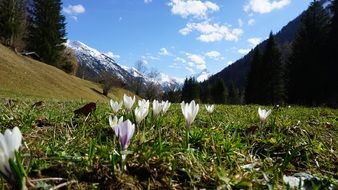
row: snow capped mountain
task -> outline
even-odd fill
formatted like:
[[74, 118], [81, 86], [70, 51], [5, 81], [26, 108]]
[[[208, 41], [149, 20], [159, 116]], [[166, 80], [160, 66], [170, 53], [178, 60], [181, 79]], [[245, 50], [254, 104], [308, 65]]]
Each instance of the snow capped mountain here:
[[212, 75], [208, 70], [205, 69], [199, 73], [194, 75], [194, 79], [195, 77], [198, 82], [202, 82], [206, 80]]
[[130, 73], [133, 77], [138, 78], [142, 78], [145, 83], [150, 82], [158, 83], [162, 88], [164, 91], [171, 90], [176, 90], [176, 89], [181, 87], [184, 81], [184, 80], [178, 78], [170, 77], [170, 76], [163, 73], [157, 73], [159, 74], [153, 77], [150, 77], [138, 71], [136, 68], [132, 67], [131, 68], [124, 66], [120, 66]]
[[321, 0], [320, 2], [324, 8], [329, 8], [329, 6], [333, 3], [329, 0]]
[[129, 73], [116, 63], [114, 59], [102, 53], [95, 49], [90, 47], [83, 43], [78, 41], [67, 41], [66, 46], [74, 50], [78, 63], [78, 69], [76, 75], [80, 77], [89, 79], [90, 80], [97, 80], [101, 74], [105, 72], [109, 73], [113, 73], [123, 81], [126, 82], [132, 77]]
[[155, 82], [162, 86], [162, 90], [168, 90], [178, 86], [179, 87], [182, 85], [183, 81], [171, 77], [165, 74], [161, 73], [155, 78], [151, 78], [138, 71], [136, 68], [132, 67], [131, 68], [124, 66], [120, 65], [109, 55], [102, 53], [95, 49], [79, 41], [71, 41], [67, 40], [66, 46], [74, 50], [78, 63], [78, 69], [76, 75], [79, 77], [85, 78], [91, 80], [96, 81], [103, 72], [115, 75], [123, 81], [127, 83], [134, 79], [141, 79], [146, 84], [150, 82]]

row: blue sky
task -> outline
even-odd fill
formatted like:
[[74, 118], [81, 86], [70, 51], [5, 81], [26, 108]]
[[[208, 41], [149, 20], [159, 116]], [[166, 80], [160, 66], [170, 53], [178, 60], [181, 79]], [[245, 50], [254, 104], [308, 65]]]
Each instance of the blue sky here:
[[120, 64], [127, 66], [134, 66], [137, 61], [142, 60], [149, 69], [153, 68], [170, 76], [182, 78], [199, 73], [205, 69], [213, 74], [218, 72], [244, 55], [259, 42], [267, 38], [270, 31], [277, 32], [285, 25], [307, 8], [311, 0], [212, 0], [206, 1], [200, 0], [71, 0], [63, 0], [63, 12], [66, 17], [67, 27], [67, 37], [71, 40], [78, 40], [102, 52], [109, 53]]

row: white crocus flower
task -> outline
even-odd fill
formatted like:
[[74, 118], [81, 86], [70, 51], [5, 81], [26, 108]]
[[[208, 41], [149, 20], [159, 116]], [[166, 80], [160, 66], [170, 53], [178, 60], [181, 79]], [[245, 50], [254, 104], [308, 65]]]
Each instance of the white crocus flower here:
[[1, 173], [10, 179], [15, 181], [15, 177], [14, 177], [9, 163], [9, 159], [15, 160], [15, 151], [18, 151], [21, 145], [22, 141], [22, 136], [21, 132], [18, 127], [14, 127], [13, 130], [7, 129], [6, 130], [4, 134], [0, 134], [0, 169]]
[[136, 109], [135, 107], [134, 114], [135, 112], [136, 123], [138, 124], [142, 122], [148, 114], [148, 108], [146, 107], [137, 107]]
[[205, 105], [205, 107], [207, 111], [209, 114], [213, 113], [214, 109], [214, 105]]
[[170, 107], [171, 105], [172, 104], [168, 101], [166, 101], [164, 102], [163, 100], [162, 105], [162, 113], [165, 114], [166, 114], [166, 113]]
[[182, 112], [185, 118], [188, 129], [189, 127], [190, 129], [191, 125], [195, 119], [196, 116], [199, 110], [199, 105], [195, 103], [195, 101], [194, 100], [189, 103], [189, 104], [184, 102], [184, 100], [181, 104], [181, 106]]
[[121, 108], [123, 104], [122, 100], [120, 103], [117, 101], [110, 100], [110, 104], [112, 109], [113, 109], [114, 113], [117, 113]]
[[133, 105], [135, 102], [135, 96], [132, 98], [124, 94], [123, 99], [124, 105], [127, 110], [127, 111], [131, 111], [131, 109]]
[[147, 109], [149, 109], [149, 104], [150, 106], [149, 100], [141, 99], [143, 100], [139, 100], [138, 102], [138, 106], [140, 107], [143, 107]]
[[152, 104], [153, 106], [153, 116], [155, 116], [156, 117], [162, 110], [162, 106], [163, 108], [162, 102], [161, 104], [158, 100], [154, 100]]
[[119, 118], [116, 117], [118, 116], [114, 116], [114, 118], [111, 117], [113, 116], [109, 116], [109, 124], [114, 131], [114, 128], [119, 124], [123, 122], [123, 116]]
[[271, 110], [268, 110], [268, 111], [264, 109], [261, 109], [259, 106], [258, 111], [259, 117], [261, 122], [265, 122], [267, 118], [271, 113]]

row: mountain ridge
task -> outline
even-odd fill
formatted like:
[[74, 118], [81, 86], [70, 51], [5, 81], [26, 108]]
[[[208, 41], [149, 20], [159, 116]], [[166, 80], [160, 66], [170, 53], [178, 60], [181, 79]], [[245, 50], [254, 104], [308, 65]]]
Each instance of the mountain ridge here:
[[[250, 68], [250, 63], [252, 59], [254, 51], [254, 47], [250, 52], [230, 65], [226, 67], [219, 72], [211, 76], [204, 84], [208, 82], [213, 81], [219, 78], [223, 79], [226, 84], [228, 85], [232, 83], [236, 85], [239, 89], [244, 90], [246, 82], [246, 76]], [[295, 39], [298, 29], [301, 23], [301, 19], [303, 15], [306, 10], [304, 10], [301, 14], [294, 19], [290, 21], [279, 31], [274, 35], [275, 39], [280, 50], [282, 55], [282, 63], [284, 64], [288, 56], [289, 56], [293, 40]], [[261, 49], [259, 50], [264, 50], [267, 42], [267, 38], [255, 47]], [[320, 3], [327, 9], [331, 1], [329, 0], [321, 0]]]
[[101, 52], [96, 49], [91, 47], [80, 41], [76, 41], [68, 40], [66, 46], [74, 51], [78, 62], [78, 68], [76, 74], [79, 77], [94, 81], [97, 80], [102, 72], [106, 72], [114, 75], [121, 79], [123, 82], [127, 83], [132, 80], [141, 80], [146, 84], [152, 82], [156, 83], [160, 85], [164, 91], [170, 90], [182, 85], [183, 81], [177, 78], [169, 76], [163, 73], [159, 73], [156, 79], [152, 79], [139, 71], [133, 67], [127, 67], [123, 65], [118, 64], [113, 58]]

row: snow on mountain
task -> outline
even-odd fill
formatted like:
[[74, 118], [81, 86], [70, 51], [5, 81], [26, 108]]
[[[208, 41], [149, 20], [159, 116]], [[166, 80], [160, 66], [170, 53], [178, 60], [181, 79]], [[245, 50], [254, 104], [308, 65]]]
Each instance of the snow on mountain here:
[[327, 8], [333, 3], [329, 0], [322, 0], [321, 2], [323, 7], [326, 8]]
[[136, 68], [132, 67], [130, 68], [119, 64], [109, 55], [102, 53], [95, 49], [79, 41], [71, 41], [67, 40], [66, 46], [74, 50], [76, 56], [78, 61], [78, 69], [76, 75], [80, 77], [89, 79], [90, 80], [97, 80], [102, 72], [114, 74], [118, 77], [125, 82], [127, 82], [133, 79], [141, 78], [144, 83], [153, 82], [157, 83], [161, 85], [163, 90], [168, 90], [178, 86], [179, 87], [182, 85], [183, 81], [171, 77], [161, 72], [156, 78], [157, 79], [150, 78], [137, 70]]
[[184, 81], [183, 80], [179, 78], [171, 77], [170, 76], [163, 73], [159, 73], [156, 77], [150, 77], [138, 71], [136, 68], [132, 67], [131, 68], [124, 66], [120, 66], [123, 68], [128, 71], [131, 75], [137, 78], [140, 77], [144, 80], [145, 83], [150, 82], [158, 83], [162, 88], [164, 91], [171, 90], [176, 90], [176, 89], [181, 87]]
[[119, 65], [111, 57], [104, 54], [95, 49], [90, 47], [83, 43], [79, 41], [71, 41], [67, 40], [66, 46], [74, 50], [75, 54], [77, 58], [78, 64], [77, 76], [85, 78], [92, 80], [97, 80], [101, 74], [105, 72], [110, 73], [114, 73], [118, 77], [125, 82], [129, 80], [132, 76], [125, 70]]
[[198, 82], [202, 82], [208, 79], [211, 75], [211, 73], [205, 69], [204, 71], [203, 69], [203, 71], [199, 73], [194, 75], [194, 79], [195, 77]]

